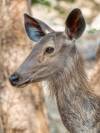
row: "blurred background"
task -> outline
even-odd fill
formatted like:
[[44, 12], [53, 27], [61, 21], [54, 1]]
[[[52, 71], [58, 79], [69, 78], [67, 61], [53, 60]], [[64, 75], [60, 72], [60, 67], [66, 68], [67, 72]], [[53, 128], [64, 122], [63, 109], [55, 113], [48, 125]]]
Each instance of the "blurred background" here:
[[[89, 79], [92, 85], [94, 79], [92, 78], [95, 72], [95, 77], [98, 73], [100, 75], [100, 70], [96, 73], [97, 68], [100, 68], [100, 63], [97, 63], [97, 52], [100, 45], [100, 0], [42, 0], [0, 0], [0, 133], [68, 133], [62, 123], [60, 117], [56, 104], [56, 99], [53, 97], [51, 97], [46, 83], [45, 82], [28, 86], [28, 87], [18, 89], [14, 88], [9, 84], [8, 79], [9, 75], [17, 69], [18, 67], [24, 60], [30, 52], [32, 48], [32, 42], [28, 39], [24, 30], [23, 19], [23, 13], [27, 13], [45, 22], [49, 25], [54, 29], [58, 31], [63, 31], [65, 27], [64, 28], [65, 21], [68, 15], [72, 9], [77, 8], [81, 9], [87, 24], [86, 29], [83, 36], [77, 41], [77, 45], [79, 49], [82, 54], [85, 61], [85, 68]], [[96, 93], [100, 94], [100, 90], [99, 87], [96, 87]], [[97, 86], [100, 86], [100, 76], [97, 82], [96, 81]], [[95, 69], [96, 66], [96, 71]]]

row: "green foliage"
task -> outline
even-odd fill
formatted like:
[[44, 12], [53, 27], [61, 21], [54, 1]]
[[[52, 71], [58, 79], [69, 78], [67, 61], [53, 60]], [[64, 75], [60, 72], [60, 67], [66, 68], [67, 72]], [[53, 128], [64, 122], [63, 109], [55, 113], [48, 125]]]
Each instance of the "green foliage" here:
[[99, 31], [100, 31], [100, 30], [94, 29], [90, 29], [88, 32], [88, 33], [93, 34]]
[[37, 4], [38, 3], [43, 5], [50, 6], [51, 5], [49, 0], [32, 0], [32, 4]]
[[65, 0], [63, 1], [70, 2], [75, 2], [75, 0]]

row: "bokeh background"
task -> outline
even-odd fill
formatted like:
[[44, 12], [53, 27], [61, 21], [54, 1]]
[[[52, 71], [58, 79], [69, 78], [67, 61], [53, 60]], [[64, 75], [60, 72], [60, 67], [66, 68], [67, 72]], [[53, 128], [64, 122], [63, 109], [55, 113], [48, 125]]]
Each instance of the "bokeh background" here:
[[[27, 13], [45, 22], [49, 25], [54, 29], [58, 31], [63, 31], [65, 27], [64, 28], [65, 21], [68, 15], [72, 9], [76, 8], [80, 8], [83, 14], [86, 21], [86, 29], [83, 36], [77, 41], [77, 45], [79, 49], [83, 56], [85, 63], [85, 68], [89, 79], [92, 85], [94, 79], [91, 80], [92, 75], [95, 73], [95, 77], [100, 74], [100, 69], [96, 75], [95, 71], [100, 68], [100, 63], [97, 63], [96, 54], [100, 45], [100, 0], [43, 0], [0, 0], [0, 133], [68, 133], [62, 123], [60, 117], [56, 104], [56, 99], [50, 95], [50, 92], [46, 83], [44, 82], [38, 84], [30, 85], [27, 87], [18, 89], [12, 87], [9, 83], [8, 78], [11, 73], [15, 71], [24, 60], [30, 52], [34, 44], [30, 41], [26, 34], [24, 30], [23, 19], [23, 13]], [[95, 92], [100, 95], [100, 87], [95, 88]], [[100, 76], [96, 83], [98, 85], [96, 86], [100, 86]], [[95, 69], [96, 66], [96, 70]]]

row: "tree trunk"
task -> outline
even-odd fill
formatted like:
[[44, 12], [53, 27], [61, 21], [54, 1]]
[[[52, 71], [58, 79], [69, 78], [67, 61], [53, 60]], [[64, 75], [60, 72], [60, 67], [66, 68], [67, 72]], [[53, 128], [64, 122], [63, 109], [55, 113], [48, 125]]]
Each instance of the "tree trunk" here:
[[17, 68], [23, 61], [29, 53], [31, 50], [31, 43], [26, 36], [24, 31], [23, 22], [23, 13], [28, 12], [29, 12], [29, 8], [26, 0], [1, 0], [0, 3], [0, 133], [47, 133], [49, 132], [48, 127], [47, 115], [46, 114], [43, 96], [41, 85], [36, 84], [32, 85], [27, 86], [29, 87], [19, 88], [14, 88], [9, 84], [8, 80], [8, 76], [17, 69]]

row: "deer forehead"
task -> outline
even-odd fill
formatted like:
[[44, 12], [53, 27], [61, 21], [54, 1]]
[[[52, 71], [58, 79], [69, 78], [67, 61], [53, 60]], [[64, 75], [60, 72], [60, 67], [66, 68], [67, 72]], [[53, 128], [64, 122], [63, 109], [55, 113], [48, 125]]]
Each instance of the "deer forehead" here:
[[48, 46], [56, 46], [54, 47], [58, 46], [57, 47], [62, 44], [70, 45], [74, 44], [75, 41], [74, 40], [70, 40], [67, 35], [63, 32], [51, 32], [53, 33], [49, 33], [42, 38], [38, 43], [38, 45], [42, 45], [45, 46], [43, 45]]

